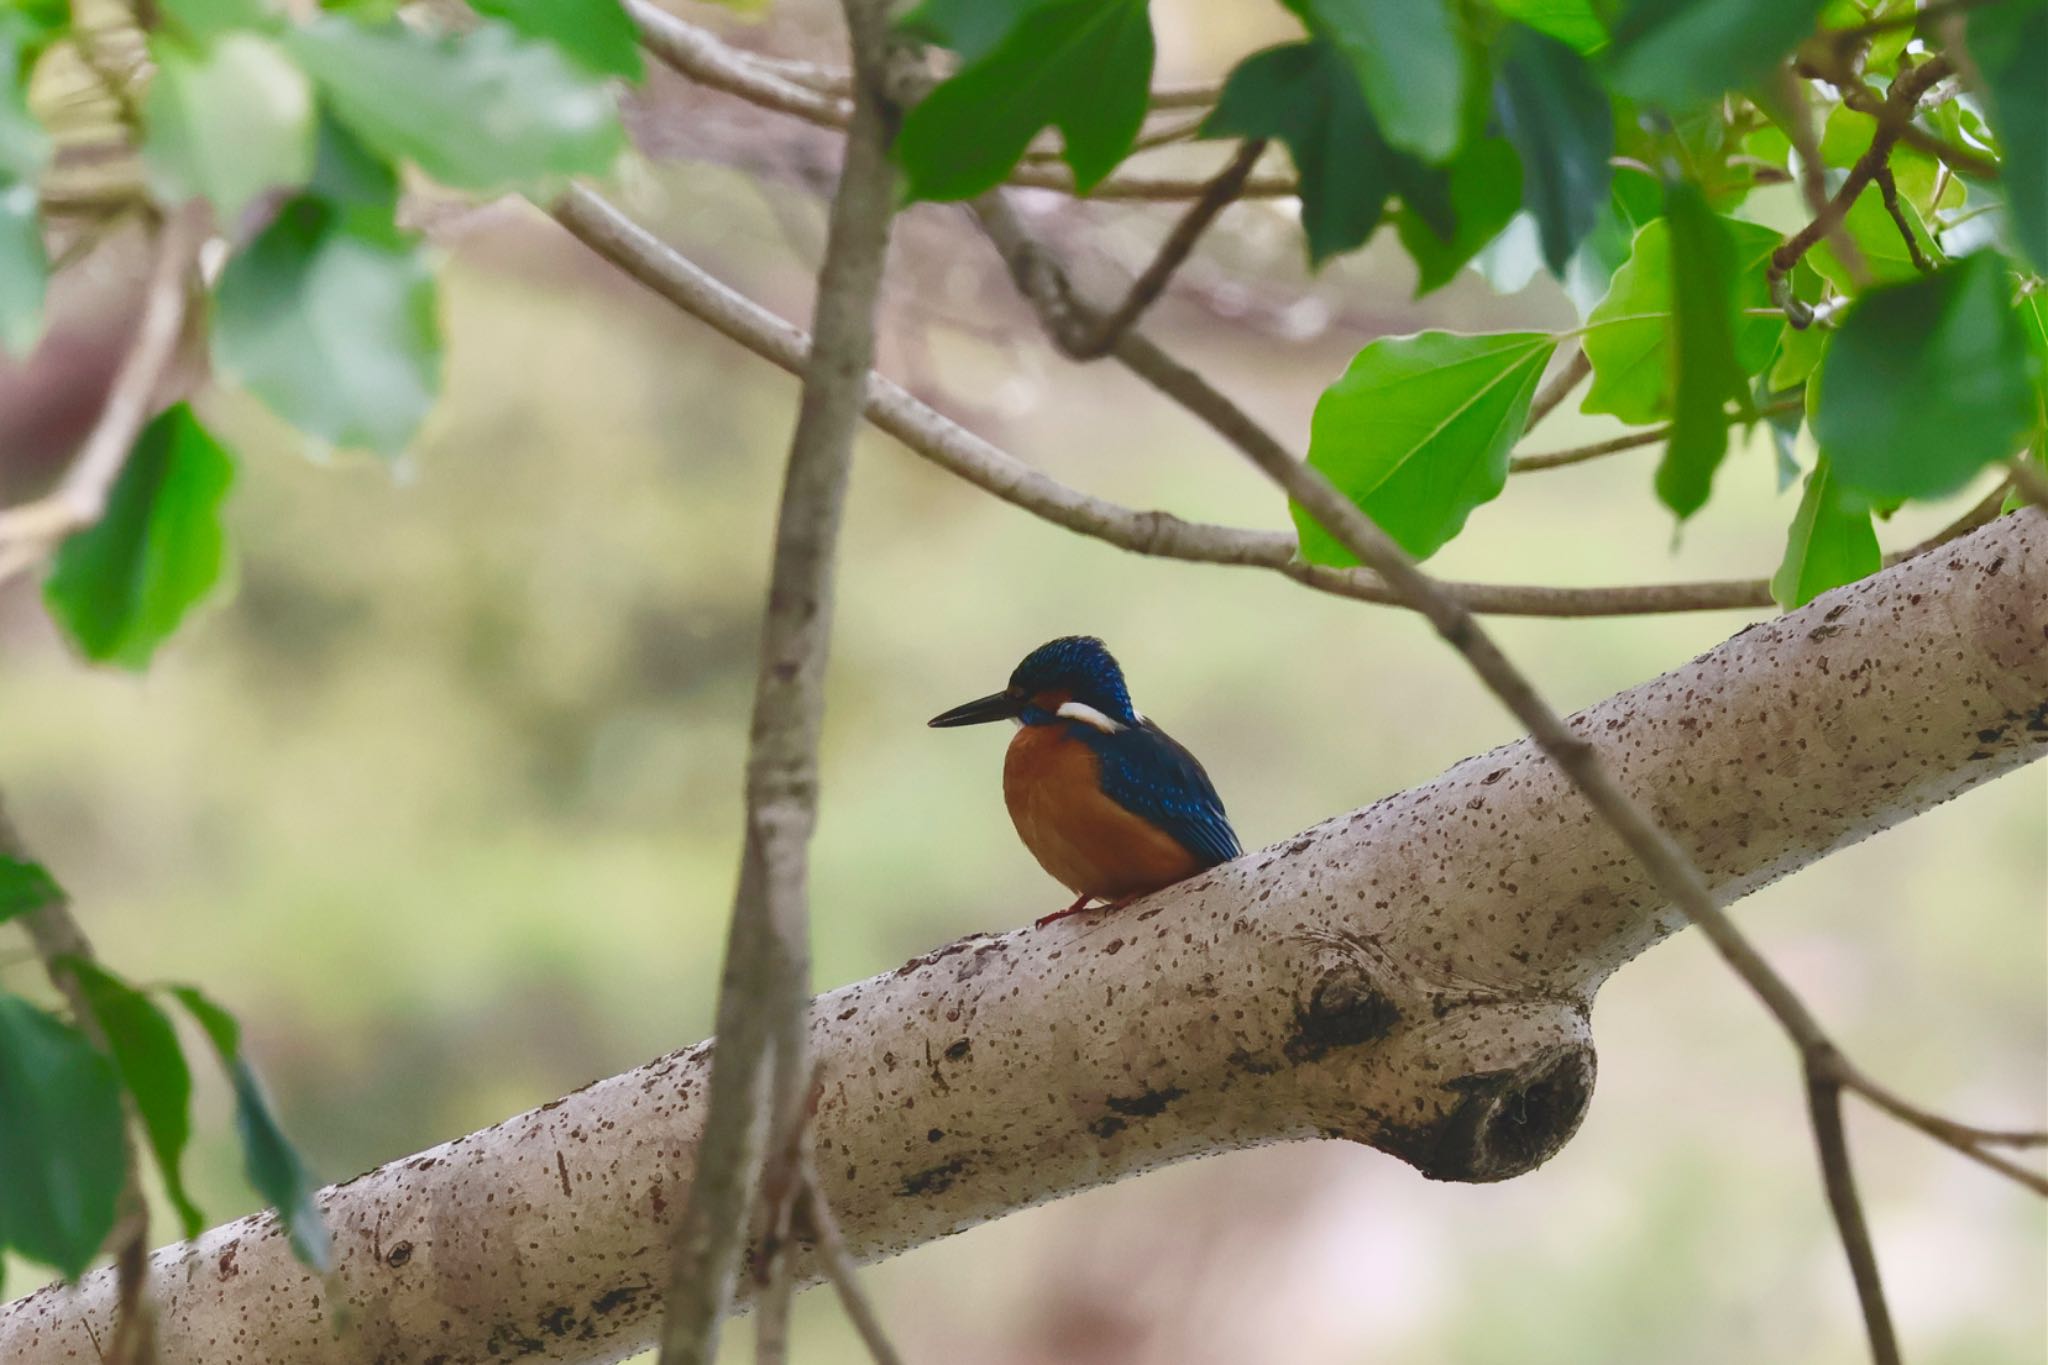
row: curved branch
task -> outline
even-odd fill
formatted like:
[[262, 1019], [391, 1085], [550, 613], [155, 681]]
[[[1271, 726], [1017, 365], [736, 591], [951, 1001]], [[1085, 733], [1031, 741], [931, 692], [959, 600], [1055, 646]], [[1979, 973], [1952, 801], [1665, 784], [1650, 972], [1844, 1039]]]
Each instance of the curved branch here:
[[[821, 1176], [851, 1256], [868, 1262], [1026, 1206], [1169, 1162], [1274, 1141], [1332, 1136], [1372, 1143], [1443, 1179], [1500, 1179], [1539, 1163], [1567, 1137], [1586, 1104], [1593, 1072], [1586, 1009], [1602, 978], [1685, 922], [1542, 754], [1523, 739], [1126, 909], [998, 935], [973, 935], [820, 999], [811, 1030], [823, 1077], [816, 1127]], [[155, 1254], [165, 1365], [490, 1358], [615, 1359], [650, 1341], [667, 1267], [665, 1245], [700, 1132], [710, 1048], [700, 1044], [326, 1191], [318, 1199], [335, 1234], [340, 1300], [355, 1334], [336, 1352], [326, 1296], [264, 1213]], [[1745, 631], [1705, 655], [1575, 716], [1631, 797], [1662, 813], [1722, 905], [2048, 751], [2048, 518], [2006, 516], [1936, 556], [1923, 556]], [[113, 1277], [103, 1271], [0, 1308], [0, 1360], [35, 1365], [93, 1359], [89, 1333], [112, 1321]]]

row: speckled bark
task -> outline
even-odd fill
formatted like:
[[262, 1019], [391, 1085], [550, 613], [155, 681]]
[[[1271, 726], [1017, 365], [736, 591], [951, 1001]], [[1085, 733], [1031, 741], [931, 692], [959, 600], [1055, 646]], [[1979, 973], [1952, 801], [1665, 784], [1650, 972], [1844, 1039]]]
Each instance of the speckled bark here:
[[[1610, 971], [1679, 926], [1614, 839], [1525, 741], [1467, 760], [1440, 777], [1116, 913], [957, 942], [819, 1000], [813, 1042], [826, 1074], [818, 1128], [821, 1171], [855, 1254], [871, 1260], [1054, 1197], [1193, 1155], [1322, 1135], [1370, 1142], [1445, 1180], [1505, 1179], [1549, 1157], [1574, 1131], [1593, 1085], [1590, 997]], [[709, 1048], [704, 1043], [325, 1192], [350, 1329], [335, 1337], [327, 1292], [295, 1264], [270, 1218], [246, 1218], [154, 1258], [165, 1361], [174, 1363], [612, 1361], [647, 1344], [660, 1308], [667, 1231], [700, 1122]], [[1694, 856], [1724, 902], [2048, 751], [2048, 521], [2027, 511], [1732, 639], [1703, 658], [1581, 713], [1573, 722]], [[105, 1333], [113, 1284], [104, 1273], [0, 1308], [0, 1360], [17, 1365], [96, 1359], [86, 1323]]]

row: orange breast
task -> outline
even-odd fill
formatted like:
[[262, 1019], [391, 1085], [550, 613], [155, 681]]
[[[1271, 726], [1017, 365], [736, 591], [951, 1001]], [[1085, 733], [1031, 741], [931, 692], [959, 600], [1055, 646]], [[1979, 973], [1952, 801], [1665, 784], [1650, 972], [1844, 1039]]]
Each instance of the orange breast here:
[[1074, 891], [1110, 900], [1143, 893], [1177, 882], [1199, 870], [1198, 860], [1175, 840], [1102, 794], [1099, 784], [1099, 759], [1083, 740], [1075, 738], [1066, 724], [1022, 727], [1012, 741], [1006, 757], [1004, 787], [1006, 803], [1021, 839], [1049, 874]]

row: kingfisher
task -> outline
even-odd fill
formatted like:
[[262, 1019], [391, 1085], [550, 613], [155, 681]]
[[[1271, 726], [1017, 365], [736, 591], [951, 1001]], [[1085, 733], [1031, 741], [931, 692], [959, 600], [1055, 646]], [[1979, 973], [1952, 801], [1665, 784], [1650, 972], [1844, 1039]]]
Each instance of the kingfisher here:
[[1019, 726], [1007, 750], [1004, 771], [1005, 803], [1023, 843], [1050, 875], [1078, 895], [1071, 906], [1037, 921], [1040, 928], [1103, 899], [1112, 908], [1240, 856], [1241, 848], [1211, 781], [1198, 759], [1134, 707], [1120, 666], [1099, 638], [1068, 635], [1039, 646], [1016, 666], [1005, 689], [952, 708], [927, 722], [936, 729], [1011, 719]]

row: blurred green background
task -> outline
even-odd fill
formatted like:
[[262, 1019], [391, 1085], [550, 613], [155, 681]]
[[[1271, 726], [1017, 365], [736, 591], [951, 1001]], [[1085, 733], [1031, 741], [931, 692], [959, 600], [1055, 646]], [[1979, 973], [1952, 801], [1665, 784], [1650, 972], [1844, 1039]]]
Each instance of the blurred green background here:
[[[30, 844], [72, 890], [104, 956], [136, 979], [197, 979], [240, 1012], [291, 1131], [330, 1180], [479, 1127], [706, 1033], [738, 842], [739, 777], [768, 539], [796, 384], [627, 284], [530, 209], [501, 204], [448, 227], [448, 393], [411, 461], [317, 456], [249, 402], [213, 395], [204, 408], [247, 457], [232, 507], [240, 585], [137, 679], [69, 659], [24, 582], [0, 590], [0, 785]], [[1544, 1169], [1502, 1187], [1438, 1187], [1369, 1149], [1287, 1145], [1186, 1166], [1003, 1220], [868, 1272], [907, 1358], [921, 1362], [1859, 1362], [1866, 1349], [1819, 1186], [1791, 1050], [1705, 944], [1687, 935], [1632, 965], [1600, 997], [1601, 1084], [1580, 1136]], [[1203, 756], [1250, 847], [1426, 778], [1516, 731], [1423, 625], [1400, 613], [1313, 595], [1271, 574], [1142, 560], [1037, 523], [868, 434], [847, 522], [813, 885], [818, 985], [848, 983], [967, 930], [1012, 925], [1065, 902], [1016, 841], [1000, 803], [998, 732], [930, 733], [927, 715], [998, 685], [1028, 648], [1063, 632], [1100, 633], [1122, 657], [1141, 705]], [[2039, 1126], [2048, 1107], [2048, 771], [2037, 764], [1743, 901], [1737, 913], [1853, 1054], [1906, 1093], [1964, 1118]], [[1285, 506], [1231, 451], [1119, 375], [1050, 358], [955, 210], [920, 207], [902, 225], [882, 367], [1021, 457], [1092, 493], [1195, 517], [1285, 527]], [[1317, 393], [1373, 334], [1569, 323], [1571, 306], [1546, 283], [1502, 299], [1474, 274], [1420, 304], [1384, 242], [1307, 287], [1283, 207], [1239, 206], [1155, 325], [1299, 446]], [[2016, 1365], [2048, 1360], [2048, 1212], [2009, 1184], [1852, 1106], [1852, 1140], [1901, 1329], [1914, 1360]], [[1770, 573], [1793, 506], [1762, 443], [1731, 456], [1711, 505], [1678, 539], [1648, 490], [1654, 449], [1520, 479], [1433, 563], [1447, 576], [1574, 584]], [[802, 179], [679, 159], [631, 169], [628, 201], [675, 244], [791, 317], [804, 317], [824, 208]], [[1498, 623], [1503, 641], [1560, 705], [1580, 706], [1686, 660], [1755, 617], [1722, 613], [1646, 620]], [[214, 1220], [248, 1210], [222, 1092], [208, 1085], [191, 1184]], [[1163, 24], [1163, 78], [1198, 74], [1258, 37], [1189, 3]], [[1047, 221], [1098, 256], [1137, 261], [1171, 218], [1162, 209], [1085, 209]], [[860, 1359], [828, 1295], [799, 1305], [800, 1360]], [[1525, 448], [1550, 449], [1612, 432], [1566, 407]], [[1955, 509], [1927, 508], [1884, 530], [1904, 546]], [[9, 986], [27, 989], [34, 966], [6, 959]]]

